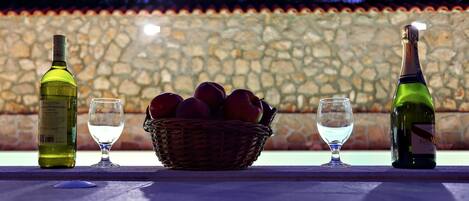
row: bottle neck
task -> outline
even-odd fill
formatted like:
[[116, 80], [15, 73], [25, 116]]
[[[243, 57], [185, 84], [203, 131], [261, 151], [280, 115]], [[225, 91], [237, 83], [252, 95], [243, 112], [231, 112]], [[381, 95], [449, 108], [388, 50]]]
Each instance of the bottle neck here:
[[417, 41], [409, 41], [407, 40], [403, 42], [403, 57], [400, 76], [399, 82], [402, 83], [408, 83], [419, 82], [425, 84], [426, 84], [422, 73], [419, 61]]
[[53, 58], [52, 66], [61, 66], [66, 67], [66, 40], [65, 36], [61, 35], [54, 35], [53, 40]]
[[66, 52], [65, 53], [65, 48], [63, 47], [58, 47], [54, 46], [53, 55], [53, 62], [65, 62]]
[[67, 65], [65, 59], [65, 49], [62, 47], [58, 47], [54, 46], [53, 55], [52, 68], [66, 69], [67, 67]]
[[67, 65], [65, 61], [59, 61], [53, 60], [52, 63], [52, 68], [56, 68], [65, 69], [67, 68]]

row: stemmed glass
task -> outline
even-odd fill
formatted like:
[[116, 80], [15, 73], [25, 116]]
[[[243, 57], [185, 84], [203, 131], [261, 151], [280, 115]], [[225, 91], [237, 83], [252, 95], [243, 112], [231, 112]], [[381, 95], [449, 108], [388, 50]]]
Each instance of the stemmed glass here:
[[345, 142], [350, 136], [352, 132], [353, 128], [353, 114], [350, 102], [348, 98], [328, 98], [324, 99], [321, 99], [318, 107], [317, 116], [317, 125], [319, 133], [321, 137], [329, 146], [331, 150], [332, 154], [330, 162], [329, 162], [320, 166], [327, 167], [348, 167], [351, 165], [341, 162], [339, 153], [340, 149]]
[[109, 153], [112, 145], [120, 136], [123, 130], [124, 126], [124, 114], [122, 101], [120, 99], [104, 98], [93, 98], [91, 102], [89, 110], [89, 114], [88, 127], [91, 135], [95, 141], [99, 144], [102, 154], [101, 161], [96, 164], [92, 165], [92, 167], [102, 168], [106, 168], [119, 167], [119, 165], [111, 162], [109, 157]]

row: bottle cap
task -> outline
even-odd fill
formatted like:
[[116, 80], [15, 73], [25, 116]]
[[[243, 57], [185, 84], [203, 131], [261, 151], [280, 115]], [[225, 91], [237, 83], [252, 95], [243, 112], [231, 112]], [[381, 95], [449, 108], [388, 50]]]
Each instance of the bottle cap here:
[[66, 37], [63, 35], [54, 35], [53, 38], [53, 60], [58, 61], [65, 61], [66, 55], [65, 56], [66, 52]]
[[411, 25], [407, 25], [403, 27], [402, 32], [402, 40], [405, 40], [411, 42], [417, 42], [419, 37], [419, 32], [417, 28]]

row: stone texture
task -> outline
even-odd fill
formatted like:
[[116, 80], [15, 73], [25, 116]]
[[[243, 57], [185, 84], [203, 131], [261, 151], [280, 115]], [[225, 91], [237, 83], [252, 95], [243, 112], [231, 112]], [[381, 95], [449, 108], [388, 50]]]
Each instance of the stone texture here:
[[140, 90], [140, 87], [134, 82], [129, 80], [125, 80], [120, 84], [119, 89], [119, 93], [121, 93], [125, 95], [132, 95], [134, 96], [138, 94]]
[[[272, 126], [275, 134], [267, 140], [266, 149], [271, 150], [303, 150], [307, 149], [314, 150], [328, 150], [327, 146], [320, 136], [316, 126], [316, 114], [312, 113], [279, 113]], [[354, 113], [354, 129], [350, 137], [345, 143], [343, 149], [345, 150], [354, 149], [389, 150], [390, 145], [389, 114], [385, 113]], [[2, 139], [0, 142], [0, 149], [5, 150], [36, 150], [37, 114], [27, 115], [18, 114], [14, 115], [4, 114], [0, 116], [0, 123]], [[467, 149], [468, 145], [467, 140], [469, 136], [469, 128], [463, 124], [469, 120], [469, 113], [436, 113], [436, 133], [441, 142], [437, 146], [438, 150], [453, 149]], [[150, 135], [143, 130], [142, 125], [144, 118], [143, 112], [136, 114], [126, 114], [126, 119], [124, 131], [120, 138], [113, 146], [113, 150], [152, 150]], [[86, 124], [87, 120], [87, 114], [80, 114], [78, 117], [78, 148], [81, 150], [97, 150], [98, 148], [96, 144], [90, 135]], [[157, 93], [159, 89], [153, 88], [143, 89], [145, 94]]]
[[260, 82], [259, 78], [254, 74], [250, 74], [248, 77], [247, 82], [247, 89], [251, 90], [255, 92], [259, 91], [261, 89]]
[[121, 48], [117, 45], [115, 43], [111, 43], [108, 48], [105, 54], [105, 55], [104, 59], [111, 62], [115, 62], [118, 61], [119, 58], [121, 53]]
[[94, 65], [90, 65], [81, 72], [78, 74], [77, 78], [82, 81], [88, 81], [94, 78], [95, 76], [96, 70], [96, 66]]
[[174, 83], [174, 88], [179, 91], [182, 92], [189, 93], [193, 93], [195, 89], [193, 81], [191, 77], [189, 76], [181, 76], [177, 77]]
[[437, 49], [433, 51], [430, 55], [431, 56], [438, 60], [443, 61], [451, 61], [452, 59], [456, 54], [457, 53], [448, 48], [440, 48], [442, 49]]
[[130, 65], [126, 63], [116, 63], [115, 65], [114, 63], [112, 70], [114, 74], [127, 74], [131, 72], [131, 70], [132, 70]]
[[400, 31], [393, 28], [387, 27], [382, 29], [381, 29], [376, 33], [376, 37], [375, 40], [378, 45], [385, 46], [393, 46], [400, 43]]
[[19, 63], [22, 69], [25, 70], [30, 70], [35, 69], [35, 66], [32, 60], [26, 59], [23, 59], [19, 60]]
[[237, 59], [235, 62], [235, 74], [239, 75], [243, 75], [249, 72], [249, 67], [250, 69], [249, 63], [248, 61], [241, 59]]
[[314, 95], [318, 93], [318, 86], [313, 81], [309, 81], [299, 87], [298, 90], [298, 92], [303, 94], [310, 95]]
[[269, 87], [273, 86], [274, 82], [274, 77], [270, 74], [266, 73], [262, 73], [261, 76], [261, 85], [266, 88]]
[[20, 77], [18, 82], [20, 83], [29, 82], [35, 82], [36, 80], [36, 73], [33, 71], [29, 71], [31, 72], [28, 72], [24, 74]]
[[101, 90], [108, 90], [110, 88], [111, 84], [109, 80], [105, 77], [100, 77], [96, 79], [93, 82], [94, 89]]
[[149, 74], [145, 71], [141, 72], [140, 72], [136, 78], [136, 82], [141, 85], [146, 85], [150, 84], [152, 80], [151, 79]]
[[[295, 15], [286, 13], [268, 14], [230, 14], [217, 16], [205, 15], [164, 15], [157, 18], [163, 20], [160, 34], [146, 37], [141, 31], [141, 23], [153, 16], [114, 15], [110, 17], [102, 15], [88, 15], [58, 18], [46, 15], [22, 16], [0, 16], [0, 23], [6, 26], [0, 27], [0, 95], [0, 113], [37, 112], [37, 105], [31, 97], [38, 94], [38, 80], [50, 66], [52, 32], [43, 28], [47, 24], [64, 27], [63, 32], [69, 39], [69, 64], [79, 84], [79, 110], [87, 111], [87, 99], [91, 96], [115, 95], [132, 101], [126, 108], [134, 112], [143, 112], [146, 102], [137, 98], [149, 99], [152, 91], [156, 93], [168, 91], [190, 95], [198, 83], [205, 81], [218, 81], [229, 91], [236, 88], [248, 88], [263, 96], [270, 97], [272, 102], [284, 112], [307, 112], [316, 109], [319, 97], [344, 94], [353, 100], [353, 108], [362, 111], [387, 112], [395, 89], [401, 58], [400, 27], [416, 18], [429, 23], [429, 29], [421, 34], [419, 45], [421, 65], [438, 111], [469, 111], [468, 95], [469, 64], [467, 60], [468, 45], [467, 12], [423, 12], [419, 13], [390, 12], [342, 13], [338, 15], [322, 14]], [[8, 24], [14, 24], [17, 31], [9, 30]]]
[[315, 48], [313, 50], [313, 55], [316, 57], [327, 57], [331, 56], [331, 51], [330, 49], [326, 44], [322, 43], [320, 44], [315, 46]]
[[307, 43], [313, 43], [321, 41], [322, 39], [320, 35], [314, 31], [308, 31], [303, 37], [303, 41], [305, 41]]
[[324, 85], [323, 85], [320, 90], [321, 93], [324, 94], [333, 94], [337, 93], [337, 91], [332, 85], [328, 84]]
[[112, 69], [109, 65], [109, 64], [106, 63], [102, 63], [98, 65], [97, 74], [100, 75], [111, 75], [112, 73]]
[[130, 43], [130, 39], [128, 35], [124, 33], [123, 34], [122, 32], [118, 34], [116, 38], [116, 42], [119, 47], [123, 48], [129, 44]]
[[30, 56], [30, 49], [28, 45], [24, 42], [19, 41], [12, 45], [10, 49], [10, 55], [15, 58], [26, 58]]
[[291, 73], [295, 71], [295, 70], [294, 66], [292, 62], [288, 60], [278, 60], [273, 62], [272, 61], [271, 70], [274, 73], [284, 74], [285, 73]]
[[12, 87], [12, 91], [17, 94], [21, 95], [28, 94], [33, 94], [35, 90], [35, 87], [31, 84], [24, 83], [24, 84], [15, 85]]
[[[161, 93], [161, 90], [158, 88], [153, 87], [149, 87], [142, 90], [142, 98], [147, 99], [151, 99], [155, 97], [156, 96]], [[149, 105], [149, 102], [148, 103]]]
[[263, 33], [263, 38], [264, 42], [268, 42], [281, 38], [280, 34], [276, 30], [275, 28], [271, 27], [266, 27]]

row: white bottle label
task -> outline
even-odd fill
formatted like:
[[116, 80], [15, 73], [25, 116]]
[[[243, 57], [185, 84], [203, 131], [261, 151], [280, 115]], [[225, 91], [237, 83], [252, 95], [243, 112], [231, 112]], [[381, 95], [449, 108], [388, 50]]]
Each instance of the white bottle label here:
[[67, 144], [67, 100], [40, 100], [39, 123], [39, 144]]
[[415, 154], [434, 154], [436, 149], [435, 146], [435, 133], [434, 124], [413, 124], [411, 130], [411, 135], [412, 153]]

